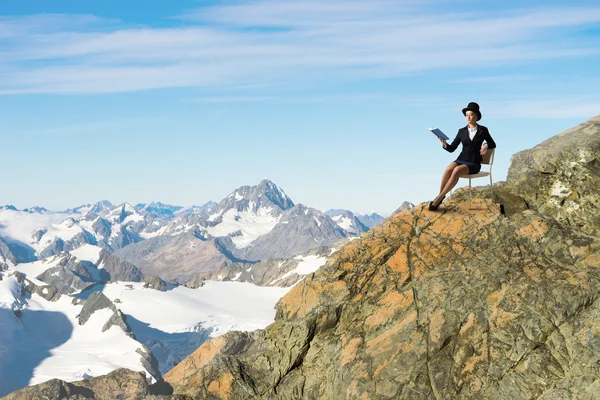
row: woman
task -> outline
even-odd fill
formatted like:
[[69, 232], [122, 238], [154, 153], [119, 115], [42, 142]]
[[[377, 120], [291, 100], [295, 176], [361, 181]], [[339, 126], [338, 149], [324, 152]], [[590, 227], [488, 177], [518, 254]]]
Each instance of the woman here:
[[452, 143], [448, 144], [444, 139], [440, 138], [444, 149], [450, 152], [454, 152], [460, 143], [463, 147], [458, 158], [448, 165], [443, 175], [439, 195], [429, 204], [429, 210], [436, 211], [445, 197], [454, 187], [461, 176], [478, 173], [481, 168], [482, 155], [486, 154], [488, 150], [497, 147], [487, 128], [476, 123], [482, 118], [478, 103], [471, 102], [462, 111], [466, 118], [468, 125], [460, 129]]

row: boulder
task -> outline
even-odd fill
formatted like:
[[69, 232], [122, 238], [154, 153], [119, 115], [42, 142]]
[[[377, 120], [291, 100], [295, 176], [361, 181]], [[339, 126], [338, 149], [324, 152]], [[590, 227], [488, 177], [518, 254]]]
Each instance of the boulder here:
[[166, 290], [166, 285], [167, 285], [163, 280], [158, 277], [154, 276], [153, 276], [146, 278], [144, 281], [144, 288], [151, 288], [156, 290], [165, 292]]

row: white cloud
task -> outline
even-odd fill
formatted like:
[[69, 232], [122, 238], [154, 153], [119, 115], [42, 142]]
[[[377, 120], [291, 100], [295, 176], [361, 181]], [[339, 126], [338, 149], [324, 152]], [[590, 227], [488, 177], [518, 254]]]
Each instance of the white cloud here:
[[206, 6], [185, 16], [186, 27], [170, 28], [130, 27], [116, 21], [107, 21], [91, 16], [44, 15], [0, 19], [0, 37], [5, 42], [0, 47], [0, 57], [7, 61], [0, 69], [0, 93], [104, 93], [175, 87], [263, 84], [298, 85], [316, 76], [322, 79], [355, 79], [404, 76], [426, 70], [463, 67], [477, 69], [500, 65], [517, 65], [539, 59], [596, 56], [600, 53], [597, 43], [574, 36], [582, 25], [600, 23], [600, 7], [564, 7], [548, 9], [531, 8], [498, 12], [474, 12], [472, 6], [464, 13], [435, 11], [437, 7], [427, 3], [416, 6], [401, 2], [381, 1], [360, 2], [351, 0], [305, 1], [292, 0], [284, 2], [267, 0], [229, 5]]
[[512, 99], [493, 102], [493, 101], [488, 102], [488, 108], [490, 109], [489, 118], [516, 118], [549, 119], [574, 118], [588, 119], [600, 114], [600, 97], [578, 96], [567, 96], [556, 99], [544, 98]]

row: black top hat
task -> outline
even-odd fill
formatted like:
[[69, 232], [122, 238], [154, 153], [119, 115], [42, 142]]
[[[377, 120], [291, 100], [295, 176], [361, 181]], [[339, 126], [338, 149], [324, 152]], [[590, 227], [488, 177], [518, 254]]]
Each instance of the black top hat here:
[[478, 120], [481, 120], [482, 116], [481, 112], [479, 110], [479, 106], [478, 104], [474, 102], [470, 102], [467, 107], [462, 109], [463, 116], [464, 115], [466, 115], [466, 111], [472, 111], [478, 115]]

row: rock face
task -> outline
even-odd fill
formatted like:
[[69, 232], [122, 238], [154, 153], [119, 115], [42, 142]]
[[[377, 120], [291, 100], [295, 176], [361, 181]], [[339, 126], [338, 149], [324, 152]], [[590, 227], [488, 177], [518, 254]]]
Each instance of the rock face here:
[[214, 271], [198, 275], [198, 279], [226, 281], [249, 282], [259, 286], [269, 286], [288, 287], [293, 285], [303, 278], [309, 272], [302, 272], [302, 269], [298, 270], [299, 266], [305, 258], [311, 259], [315, 262], [324, 261], [332, 252], [334, 248], [339, 248], [349, 240], [345, 239], [336, 244], [333, 248], [326, 246], [316, 248], [305, 254], [287, 259], [269, 259], [253, 263], [233, 263], [218, 271]]
[[[130, 371], [125, 369], [118, 369], [106, 375], [82, 381], [69, 383], [56, 379], [51, 380], [44, 383], [26, 388], [9, 395], [4, 398], [6, 400], [31, 400], [35, 399], [72, 400], [94, 399], [99, 400], [110, 400], [121, 399], [125, 400], [144, 399], [159, 399], [163, 397], [154, 395], [153, 387], [149, 386], [143, 373]], [[183, 400], [190, 399], [184, 396], [173, 396], [172, 400]]]
[[[510, 213], [501, 214], [499, 205], [486, 198], [474, 199], [472, 210], [463, 199], [448, 201], [441, 213], [428, 212], [425, 204], [399, 213], [332, 255], [325, 266], [295, 286], [278, 304], [276, 321], [265, 330], [251, 333], [233, 332], [207, 342], [164, 377], [177, 393], [199, 398], [244, 399], [339, 399], [594, 399], [600, 390], [600, 240], [597, 235], [597, 198], [599, 192], [598, 151], [581, 161], [582, 169], [590, 174], [575, 188], [576, 175], [570, 180], [561, 175], [561, 185], [577, 191], [579, 208], [567, 202], [554, 204], [548, 190], [555, 185], [558, 172], [532, 173], [529, 153], [515, 155], [507, 183], [494, 188], [499, 199], [511, 198]], [[581, 143], [570, 135], [590, 134], [586, 150], [597, 148], [600, 132], [594, 120], [551, 140], [567, 159], [576, 150], [564, 143]], [[526, 171], [536, 177], [529, 185], [514, 171]], [[562, 158], [552, 158], [552, 166], [566, 165]], [[531, 188], [537, 186], [541, 194], [536, 196]]]
[[142, 242], [130, 245], [116, 252], [115, 256], [121, 260], [136, 265], [145, 276], [159, 276], [165, 280], [174, 279], [182, 283], [192, 280], [198, 273], [213, 269], [219, 269], [231, 263], [230, 259], [216, 246], [214, 241], [207, 241], [199, 239], [191, 234], [182, 234], [175, 236], [160, 236], [146, 240]]
[[98, 261], [98, 265], [102, 270], [108, 274], [108, 278], [112, 281], [140, 282], [144, 278], [144, 274], [134, 265], [115, 256], [103, 250]]
[[532, 149], [515, 154], [512, 160], [513, 164], [509, 172], [508, 179], [512, 192], [517, 193], [526, 201], [530, 208], [535, 209], [542, 213], [551, 215], [561, 222], [579, 228], [586, 233], [598, 236], [600, 232], [600, 115], [583, 124], [550, 138]]
[[10, 262], [12, 265], [16, 265], [18, 263], [16, 259], [10, 250], [9, 246], [0, 237], [0, 268], [1, 270], [3, 266], [7, 266]]
[[57, 288], [61, 293], [66, 294], [72, 293], [77, 290], [81, 290], [99, 281], [108, 279], [100, 279], [99, 272], [93, 265], [86, 267], [85, 263], [90, 262], [81, 262], [75, 257], [67, 253], [61, 253], [56, 257], [62, 257], [58, 264], [54, 267], [48, 269], [38, 276], [37, 278]]
[[131, 327], [127, 324], [125, 316], [115, 306], [102, 292], [94, 292], [85, 300], [81, 311], [77, 318], [80, 325], [84, 325], [89, 319], [94, 312], [104, 308], [108, 308], [114, 313], [105, 324], [102, 329], [102, 332], [104, 332], [114, 325], [118, 326], [129, 336], [135, 339], [135, 336]]

